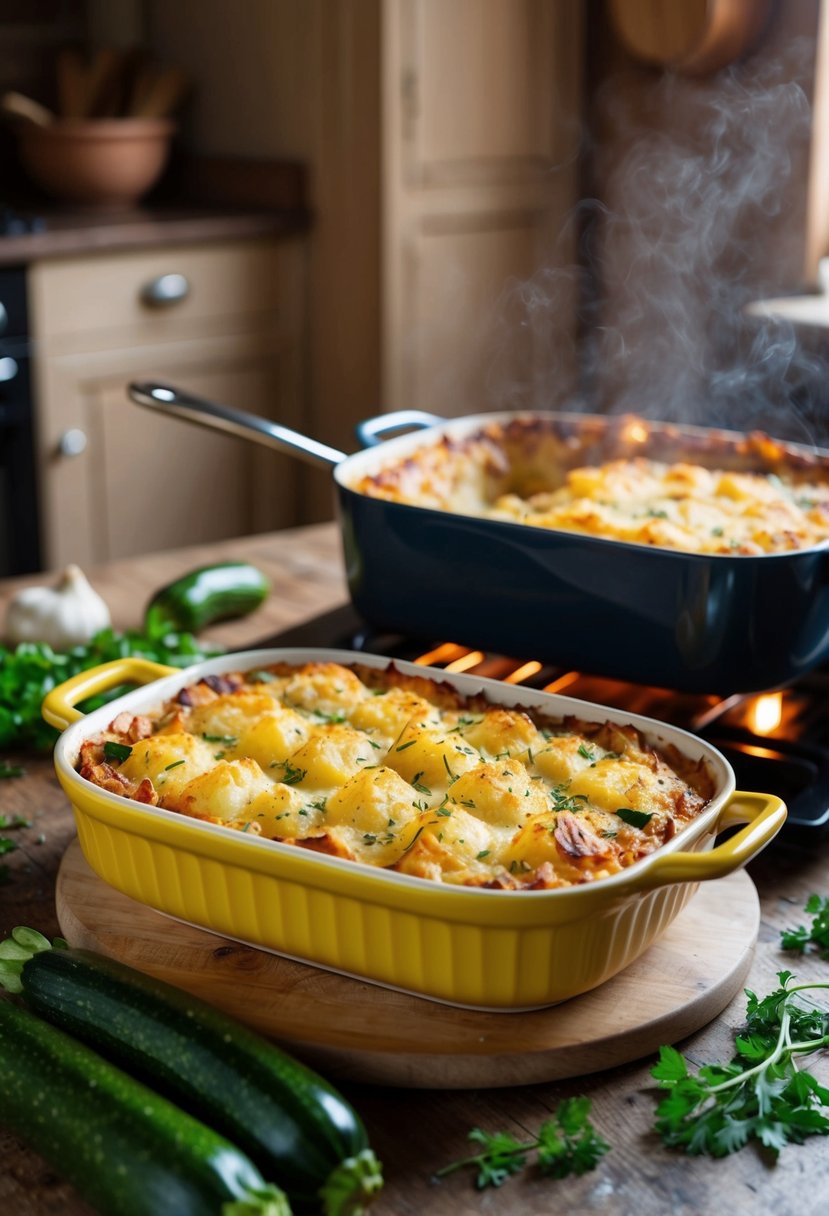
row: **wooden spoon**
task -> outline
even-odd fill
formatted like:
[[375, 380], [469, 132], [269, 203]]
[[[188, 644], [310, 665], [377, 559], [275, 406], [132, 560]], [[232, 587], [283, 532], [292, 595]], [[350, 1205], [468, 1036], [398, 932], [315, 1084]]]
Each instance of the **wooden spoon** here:
[[0, 107], [5, 114], [16, 119], [40, 126], [50, 126], [56, 117], [50, 110], [33, 99], [14, 91], [8, 91], [0, 101]]
[[156, 118], [167, 117], [180, 104], [190, 87], [190, 81], [185, 72], [178, 68], [171, 68], [155, 73], [142, 74], [137, 83], [129, 113], [135, 117]]

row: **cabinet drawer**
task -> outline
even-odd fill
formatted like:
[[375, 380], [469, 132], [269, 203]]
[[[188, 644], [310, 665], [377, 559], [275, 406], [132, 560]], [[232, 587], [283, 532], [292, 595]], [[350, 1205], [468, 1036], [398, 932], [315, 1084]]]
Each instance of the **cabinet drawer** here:
[[198, 321], [278, 311], [280, 246], [269, 241], [238, 241], [206, 246], [172, 246], [145, 251], [56, 260], [35, 265], [30, 272], [30, 294], [34, 335], [40, 340], [82, 338], [83, 350], [95, 350], [97, 337], [105, 348], [109, 344], [105, 335], [128, 330], [131, 342], [164, 338], [177, 331], [191, 330]]

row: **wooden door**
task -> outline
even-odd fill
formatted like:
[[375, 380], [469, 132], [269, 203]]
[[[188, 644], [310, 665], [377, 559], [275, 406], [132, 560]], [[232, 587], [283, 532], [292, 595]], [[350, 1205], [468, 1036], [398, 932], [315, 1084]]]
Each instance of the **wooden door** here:
[[580, 131], [580, 70], [583, 16], [581, 0], [386, 0], [384, 7], [384, 379], [386, 408], [420, 407], [450, 416], [482, 409], [558, 404], [572, 387], [575, 316], [575, 209]]

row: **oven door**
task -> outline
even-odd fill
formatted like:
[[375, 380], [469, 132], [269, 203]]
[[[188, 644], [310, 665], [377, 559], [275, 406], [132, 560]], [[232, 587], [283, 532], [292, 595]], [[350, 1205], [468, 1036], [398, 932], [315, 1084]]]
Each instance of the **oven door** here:
[[25, 279], [23, 270], [9, 270], [0, 273], [0, 576], [30, 573], [40, 569], [40, 557], [37, 492], [35, 470], [30, 350], [26, 334]]

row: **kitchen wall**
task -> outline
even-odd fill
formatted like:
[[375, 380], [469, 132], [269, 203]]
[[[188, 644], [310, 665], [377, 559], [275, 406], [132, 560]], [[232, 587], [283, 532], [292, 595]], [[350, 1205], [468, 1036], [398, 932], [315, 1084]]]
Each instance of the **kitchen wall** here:
[[[610, 0], [588, 0], [583, 110], [564, 116], [569, 124], [582, 118], [586, 135], [580, 187], [572, 178], [559, 205], [559, 229], [581, 233], [581, 253], [591, 272], [581, 283], [581, 392], [593, 406], [699, 421], [762, 426], [802, 438], [812, 437], [823, 408], [815, 387], [825, 379], [821, 338], [748, 319], [744, 309], [754, 299], [813, 289], [818, 253], [829, 235], [829, 190], [818, 189], [829, 164], [823, 141], [815, 142], [812, 113], [823, 105], [818, 81], [820, 0], [791, 0], [773, 5], [771, 20], [755, 49], [740, 62], [714, 75], [690, 78], [641, 64], [626, 51], [614, 28]], [[311, 357], [308, 428], [334, 444], [351, 449], [353, 423], [375, 409], [390, 381], [382, 366], [382, 25], [388, 9], [382, 0], [181, 0], [121, 0], [117, 19], [103, 0], [89, 0], [94, 25], [123, 25], [138, 13], [145, 39], [159, 56], [187, 67], [198, 84], [184, 117], [184, 138], [198, 151], [265, 157], [297, 157], [309, 164], [314, 227], [309, 256]], [[525, 293], [539, 315], [560, 306], [544, 294], [544, 283], [559, 282], [558, 267], [539, 266]], [[312, 478], [308, 501], [330, 503], [326, 488]], [[569, 59], [582, 55], [572, 34]]]

